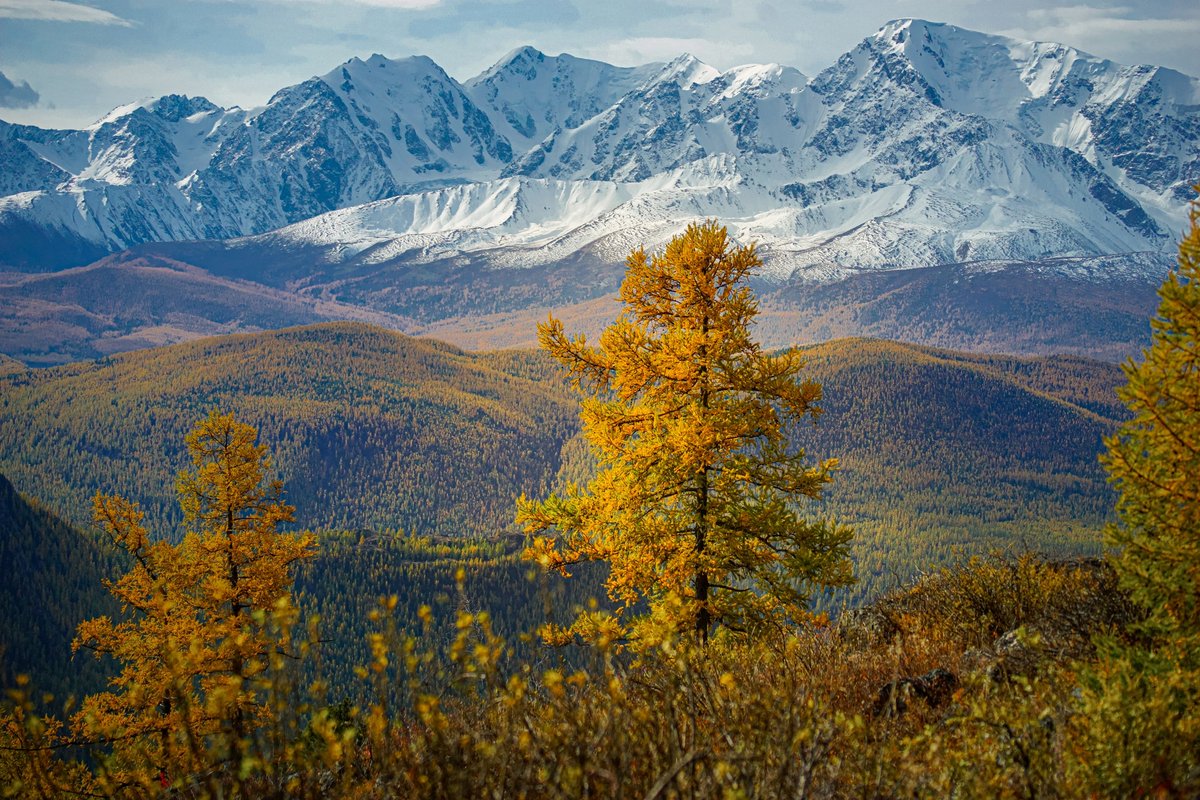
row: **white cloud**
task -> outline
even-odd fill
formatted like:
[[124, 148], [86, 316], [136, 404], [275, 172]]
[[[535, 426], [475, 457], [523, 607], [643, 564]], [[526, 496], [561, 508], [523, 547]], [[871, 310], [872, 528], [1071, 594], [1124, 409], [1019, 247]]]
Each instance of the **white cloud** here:
[[379, 7], [407, 9], [418, 9], [429, 8], [440, 4], [442, 0], [352, 0], [364, 5]]
[[335, 2], [339, 2], [379, 8], [386, 8], [408, 10], [420, 10], [434, 7], [441, 4], [444, 0], [271, 0], [282, 4], [296, 3], [313, 4], [331, 4]]
[[635, 37], [615, 41], [579, 50], [579, 55], [622, 65], [638, 65], [659, 61], [669, 61], [686, 52], [706, 61], [715, 55], [719, 62], [719, 67], [728, 67], [730, 58], [736, 59], [745, 58], [753, 54], [754, 47], [746, 42], [732, 44], [701, 38], [662, 37]]
[[57, 22], [81, 22], [108, 25], [132, 26], [132, 23], [107, 11], [79, 3], [62, 0], [0, 0], [0, 18], [37, 20]]
[[1127, 57], [1137, 52], [1144, 61], [1145, 42], [1155, 41], [1160, 47], [1175, 46], [1193, 42], [1200, 33], [1200, 18], [1194, 15], [1180, 18], [1162, 17], [1135, 17], [1131, 7], [1121, 6], [1103, 8], [1086, 5], [1074, 5], [1048, 9], [1034, 9], [1027, 12], [1028, 24], [1002, 33], [1019, 38], [1061, 42], [1078, 45], [1099, 54], [1110, 54]]

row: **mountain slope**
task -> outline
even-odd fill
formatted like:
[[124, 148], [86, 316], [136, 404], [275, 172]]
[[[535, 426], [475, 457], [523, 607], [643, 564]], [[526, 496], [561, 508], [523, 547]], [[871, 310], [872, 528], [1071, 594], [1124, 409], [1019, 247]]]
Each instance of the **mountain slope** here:
[[945, 564], [992, 549], [1063, 554], [1099, 553], [1101, 527], [1110, 518], [1115, 498], [1097, 461], [1103, 436], [1111, 434], [1125, 413], [1113, 389], [1123, 381], [1119, 368], [1074, 358], [1028, 359], [984, 357], [863, 340], [814, 347], [810, 354], [813, 371], [824, 379], [826, 419], [838, 419], [837, 427], [822, 422], [816, 435], [820, 451], [840, 456], [842, 470], [829, 501], [829, 511], [857, 526], [852, 547], [859, 580], [851, 595], [865, 598], [931, 564]]
[[396, 329], [412, 328], [415, 323], [394, 315], [274, 289], [257, 284], [218, 277], [192, 266], [161, 258], [118, 259], [112, 256], [90, 266], [51, 273], [9, 276], [0, 281], [0, 350], [36, 367], [96, 357], [218, 334], [280, 328], [329, 320], [362, 320]]
[[258, 426], [262, 440], [269, 445], [297, 512], [297, 525], [317, 529], [366, 527], [453, 536], [493, 533], [511, 522], [513, 496], [534, 491], [557, 469], [561, 443], [577, 429], [575, 404], [538, 358], [522, 353], [467, 354], [452, 347], [356, 323], [331, 323], [272, 332], [206, 339], [0, 378], [0, 470], [80, 524], [90, 519], [90, 496], [101, 489], [141, 501], [152, 529], [176, 535], [175, 473], [182, 467], [185, 434], [214, 406]]
[[774, 343], [810, 343], [850, 336], [867, 336], [976, 352], [1032, 355], [1073, 354], [1117, 362], [1134, 357], [1149, 343], [1150, 321], [1159, 305], [1155, 282], [1146, 280], [1140, 270], [1122, 271], [1131, 259], [1049, 259], [1038, 262], [948, 264], [924, 268], [862, 273], [831, 282], [794, 283], [765, 293], [757, 330], [762, 340]]
[[[848, 337], [872, 337], [929, 346], [963, 349], [974, 352], [1031, 355], [1073, 354], [1117, 363], [1135, 356], [1149, 343], [1150, 321], [1158, 305], [1157, 289], [1136, 271], [1128, 275], [1109, 259], [1074, 259], [1064, 265], [1059, 260], [1005, 264], [987, 262], [861, 273], [833, 281], [757, 286], [761, 312], [755, 323], [755, 337], [769, 347], [813, 344]], [[564, 320], [566, 329], [585, 333], [593, 340], [616, 316], [621, 306], [616, 295], [602, 295], [590, 300], [487, 313], [464, 308], [462, 314], [424, 324], [416, 331], [470, 349], [537, 346], [537, 325], [550, 313]]]
[[575, 129], [606, 109], [657, 71], [656, 65], [628, 68], [616, 67], [602, 62], [577, 58], [568, 54], [549, 56], [527, 45], [516, 49], [481, 74], [464, 82], [465, 89], [474, 99], [477, 106], [488, 110], [496, 125], [514, 145], [514, 153], [524, 152], [558, 131]]
[[254, 331], [343, 319], [361, 320], [402, 330], [415, 325], [410, 320], [358, 306], [281, 291], [263, 285], [213, 276], [196, 267], [161, 258], [109, 259], [75, 269], [0, 279], [0, 350], [36, 367], [83, 360], [223, 333]]

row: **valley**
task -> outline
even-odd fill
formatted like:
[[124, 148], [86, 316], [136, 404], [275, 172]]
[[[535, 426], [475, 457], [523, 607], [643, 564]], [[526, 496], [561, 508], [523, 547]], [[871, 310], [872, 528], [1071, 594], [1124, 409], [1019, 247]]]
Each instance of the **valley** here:
[[[302, 529], [395, 530], [453, 538], [489, 538], [512, 530], [513, 499], [545, 492], [564, 474], [576, 481], [590, 469], [578, 442], [578, 405], [549, 360], [537, 352], [514, 350], [473, 352], [356, 323], [333, 323], [274, 332], [214, 338], [0, 377], [0, 470], [23, 492], [59, 510], [77, 526], [90, 523], [90, 495], [101, 489], [139, 501], [151, 526], [169, 537], [175, 528], [174, 481], [185, 431], [212, 406], [227, 409], [257, 426], [273, 452]], [[832, 341], [807, 350], [808, 374], [824, 386], [826, 412], [818, 426], [794, 433], [813, 458], [838, 457], [844, 470], [816, 513], [851, 516], [858, 530], [856, 555], [868, 580], [855, 592], [864, 597], [889, 568], [897, 574], [997, 547], [1055, 552], [1094, 551], [1113, 500], [1096, 460], [1101, 441], [1124, 416], [1114, 393], [1123, 373], [1113, 364], [1076, 357], [1023, 358], [968, 354], [868, 339]]]

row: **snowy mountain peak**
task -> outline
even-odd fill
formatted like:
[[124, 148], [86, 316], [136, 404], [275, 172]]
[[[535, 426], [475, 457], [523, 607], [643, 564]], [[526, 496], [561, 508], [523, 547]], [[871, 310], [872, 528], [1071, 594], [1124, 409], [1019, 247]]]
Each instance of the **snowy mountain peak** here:
[[729, 98], [747, 92], [756, 93], [764, 91], [775, 91], [797, 93], [806, 88], [809, 81], [808, 77], [794, 67], [771, 64], [751, 64], [734, 67], [719, 76], [720, 82], [724, 85], [722, 96]]
[[532, 79], [536, 73], [537, 65], [545, 61], [547, 57], [545, 53], [529, 45], [525, 45], [514, 49], [508, 53], [484, 73], [485, 76], [503, 71], [519, 72]]
[[683, 53], [664, 66], [661, 71], [650, 79], [650, 83], [673, 82], [686, 89], [699, 85], [707, 84], [721, 75], [720, 71], [705, 63], [689, 53]]
[[529, 46], [516, 49], [478, 76], [467, 81], [463, 87], [479, 107], [490, 111], [498, 130], [502, 130], [509, 140], [526, 148], [534, 148], [558, 131], [575, 129], [611, 106], [661, 66], [656, 64], [633, 68], [623, 68], [566, 54], [549, 56]]
[[1197, 81], [1173, 70], [1149, 66], [1124, 66], [1059, 43], [1022, 41], [999, 35], [982, 33], [947, 24], [915, 19], [900, 19], [889, 22], [858, 48], [892, 60], [891, 67], [902, 65], [913, 70], [935, 90], [933, 98], [959, 110], [987, 115], [989, 108], [996, 117], [996, 101], [1007, 108], [1024, 101], [1049, 97], [1059, 105], [1077, 90], [1102, 93], [1094, 99], [1110, 103], [1141, 91], [1147, 83], [1156, 82], [1163, 86], [1165, 96], [1173, 103], [1187, 105], [1196, 101]]
[[1004, 72], [1027, 70], [1035, 62], [1068, 63], [1076, 59], [1101, 61], [1086, 53], [1054, 43], [1024, 42], [997, 35], [981, 33], [948, 24], [916, 19], [902, 19], [889, 22], [860, 45], [874, 52], [900, 57], [927, 78], [961, 75], [975, 81], [982, 75], [990, 75], [990, 71], [998, 69]]
[[1003, 36], [976, 31], [945, 23], [915, 18], [901, 18], [887, 22], [873, 35], [864, 41], [876, 43], [876, 47], [902, 51], [911, 57], [927, 47], [936, 50], [958, 50], [999, 46], [1007, 47], [1020, 42]]
[[171, 94], [159, 98], [149, 103], [145, 106], [148, 110], [167, 121], [175, 122], [198, 115], [218, 113], [223, 110], [204, 97], [189, 97], [185, 95]]
[[864, 106], [887, 108], [893, 125], [939, 116], [938, 108], [957, 116], [956, 126], [974, 127], [978, 134], [984, 121], [1016, 130], [1030, 142], [1071, 151], [1122, 188], [1115, 192], [1096, 184], [1095, 192], [1111, 199], [1110, 211], [1144, 205], [1153, 222], [1136, 213], [1142, 230], [1175, 230], [1181, 209], [1193, 195], [1189, 185], [1200, 172], [1200, 112], [1195, 101], [1200, 95], [1200, 80], [1167, 69], [1143, 66], [1124, 66], [1058, 43], [1026, 42], [937, 23], [909, 19], [890, 22], [814, 80], [812, 88], [842, 110], [837, 115], [861, 118]]
[[116, 107], [84, 130], [97, 130], [104, 126], [119, 122], [139, 110], [143, 110], [151, 104], [155, 102], [156, 98], [150, 97], [145, 97], [136, 101]]
[[469, 87], [484, 85], [490, 86], [506, 80], [519, 80], [532, 81], [536, 80], [540, 70], [545, 69], [544, 64], [550, 58], [550, 69], [554, 69], [557, 62], [570, 57], [563, 54], [553, 59], [530, 45], [525, 45], [512, 50], [479, 75], [467, 81], [465, 85]]
[[926, 21], [913, 18], [899, 18], [888, 21], [868, 40], [874, 40], [884, 46], [903, 48], [910, 39], [914, 27], [920, 28], [928, 24]]
[[437, 63], [427, 56], [415, 55], [399, 59], [390, 59], [375, 53], [365, 61], [357, 57], [351, 58], [338, 67], [323, 75], [321, 79], [334, 88], [342, 88], [348, 91], [356, 84], [361, 83], [369, 85], [400, 86], [406, 81], [418, 80], [428, 77], [441, 82], [454, 82]]

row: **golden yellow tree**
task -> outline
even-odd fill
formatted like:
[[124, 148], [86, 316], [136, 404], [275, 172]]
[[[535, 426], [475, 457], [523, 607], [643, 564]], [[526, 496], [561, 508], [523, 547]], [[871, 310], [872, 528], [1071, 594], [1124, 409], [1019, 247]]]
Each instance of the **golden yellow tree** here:
[[[750, 337], [757, 304], [745, 280], [760, 262], [753, 246], [733, 247], [724, 228], [710, 222], [691, 226], [654, 256], [640, 249], [630, 254], [620, 295], [625, 309], [592, 348], [583, 337], [569, 338], [554, 317], [539, 327], [539, 343], [567, 368], [574, 385], [584, 396], [581, 415], [585, 436], [600, 460], [599, 474], [585, 490], [574, 485], [537, 503], [521, 497], [517, 519], [533, 537], [525, 556], [565, 574], [580, 561], [608, 562], [608, 592], [622, 614], [647, 599], [650, 613], [634, 622], [633, 636], [648, 638], [652, 630], [691, 629], [704, 642], [715, 624], [737, 631], [803, 618], [811, 590], [851, 582], [846, 546], [851, 534], [846, 527], [801, 516], [798, 501], [819, 497], [837, 464], [833, 459], [811, 466], [793, 440], [801, 420], [818, 417], [821, 386], [801, 378], [804, 361], [796, 350], [768, 354]], [[614, 635], [613, 620], [592, 615], [576, 622], [573, 632], [586, 636]]]
[[1123, 586], [1147, 616], [1136, 626], [1140, 635], [1129, 642], [1107, 641], [1095, 667], [1083, 675], [1082, 751], [1081, 783], [1090, 796], [1133, 797], [1200, 797], [1200, 641], [1200, 203], [1190, 206], [1190, 226], [1179, 246], [1178, 266], [1159, 288], [1160, 306], [1152, 322], [1152, 342], [1139, 361], [1124, 365], [1128, 383], [1118, 391], [1132, 415], [1107, 442], [1102, 461], [1120, 494], [1117, 505], [1118, 523], [1107, 528], [1107, 543], [1113, 548], [1110, 558]]
[[240, 765], [243, 741], [260, 720], [254, 678], [265, 669], [270, 654], [284, 644], [272, 630], [271, 619], [290, 610], [291, 566], [315, 553], [312, 534], [280, 533], [278, 526], [293, 519], [293, 508], [283, 502], [281, 482], [267, 479], [272, 463], [254, 428], [213, 410], [185, 439], [193, 467], [179, 474], [177, 488], [185, 525], [184, 538], [176, 545], [149, 537], [139, 507], [120, 497], [97, 494], [94, 500], [95, 520], [132, 559], [132, 569], [109, 587], [130, 615], [119, 622], [103, 616], [80, 624], [73, 646], [115, 658], [122, 671], [111, 680], [112, 691], [88, 696], [72, 722], [79, 736], [113, 744], [113, 780], [136, 783], [195, 773], [212, 760], [211, 740], [220, 742], [221, 757]]
[[1194, 202], [1190, 209], [1190, 229], [1179, 245], [1178, 266], [1159, 287], [1160, 304], [1156, 318], [1152, 318], [1153, 340], [1140, 361], [1123, 366], [1129, 382], [1118, 393], [1133, 414], [1116, 435], [1106, 440], [1107, 452], [1101, 459], [1120, 495], [1117, 507], [1121, 523], [1108, 528], [1108, 541], [1119, 553], [1112, 559], [1132, 597], [1151, 613], [1145, 627], [1166, 635], [1192, 638], [1193, 647], [1200, 648], [1200, 203]]

